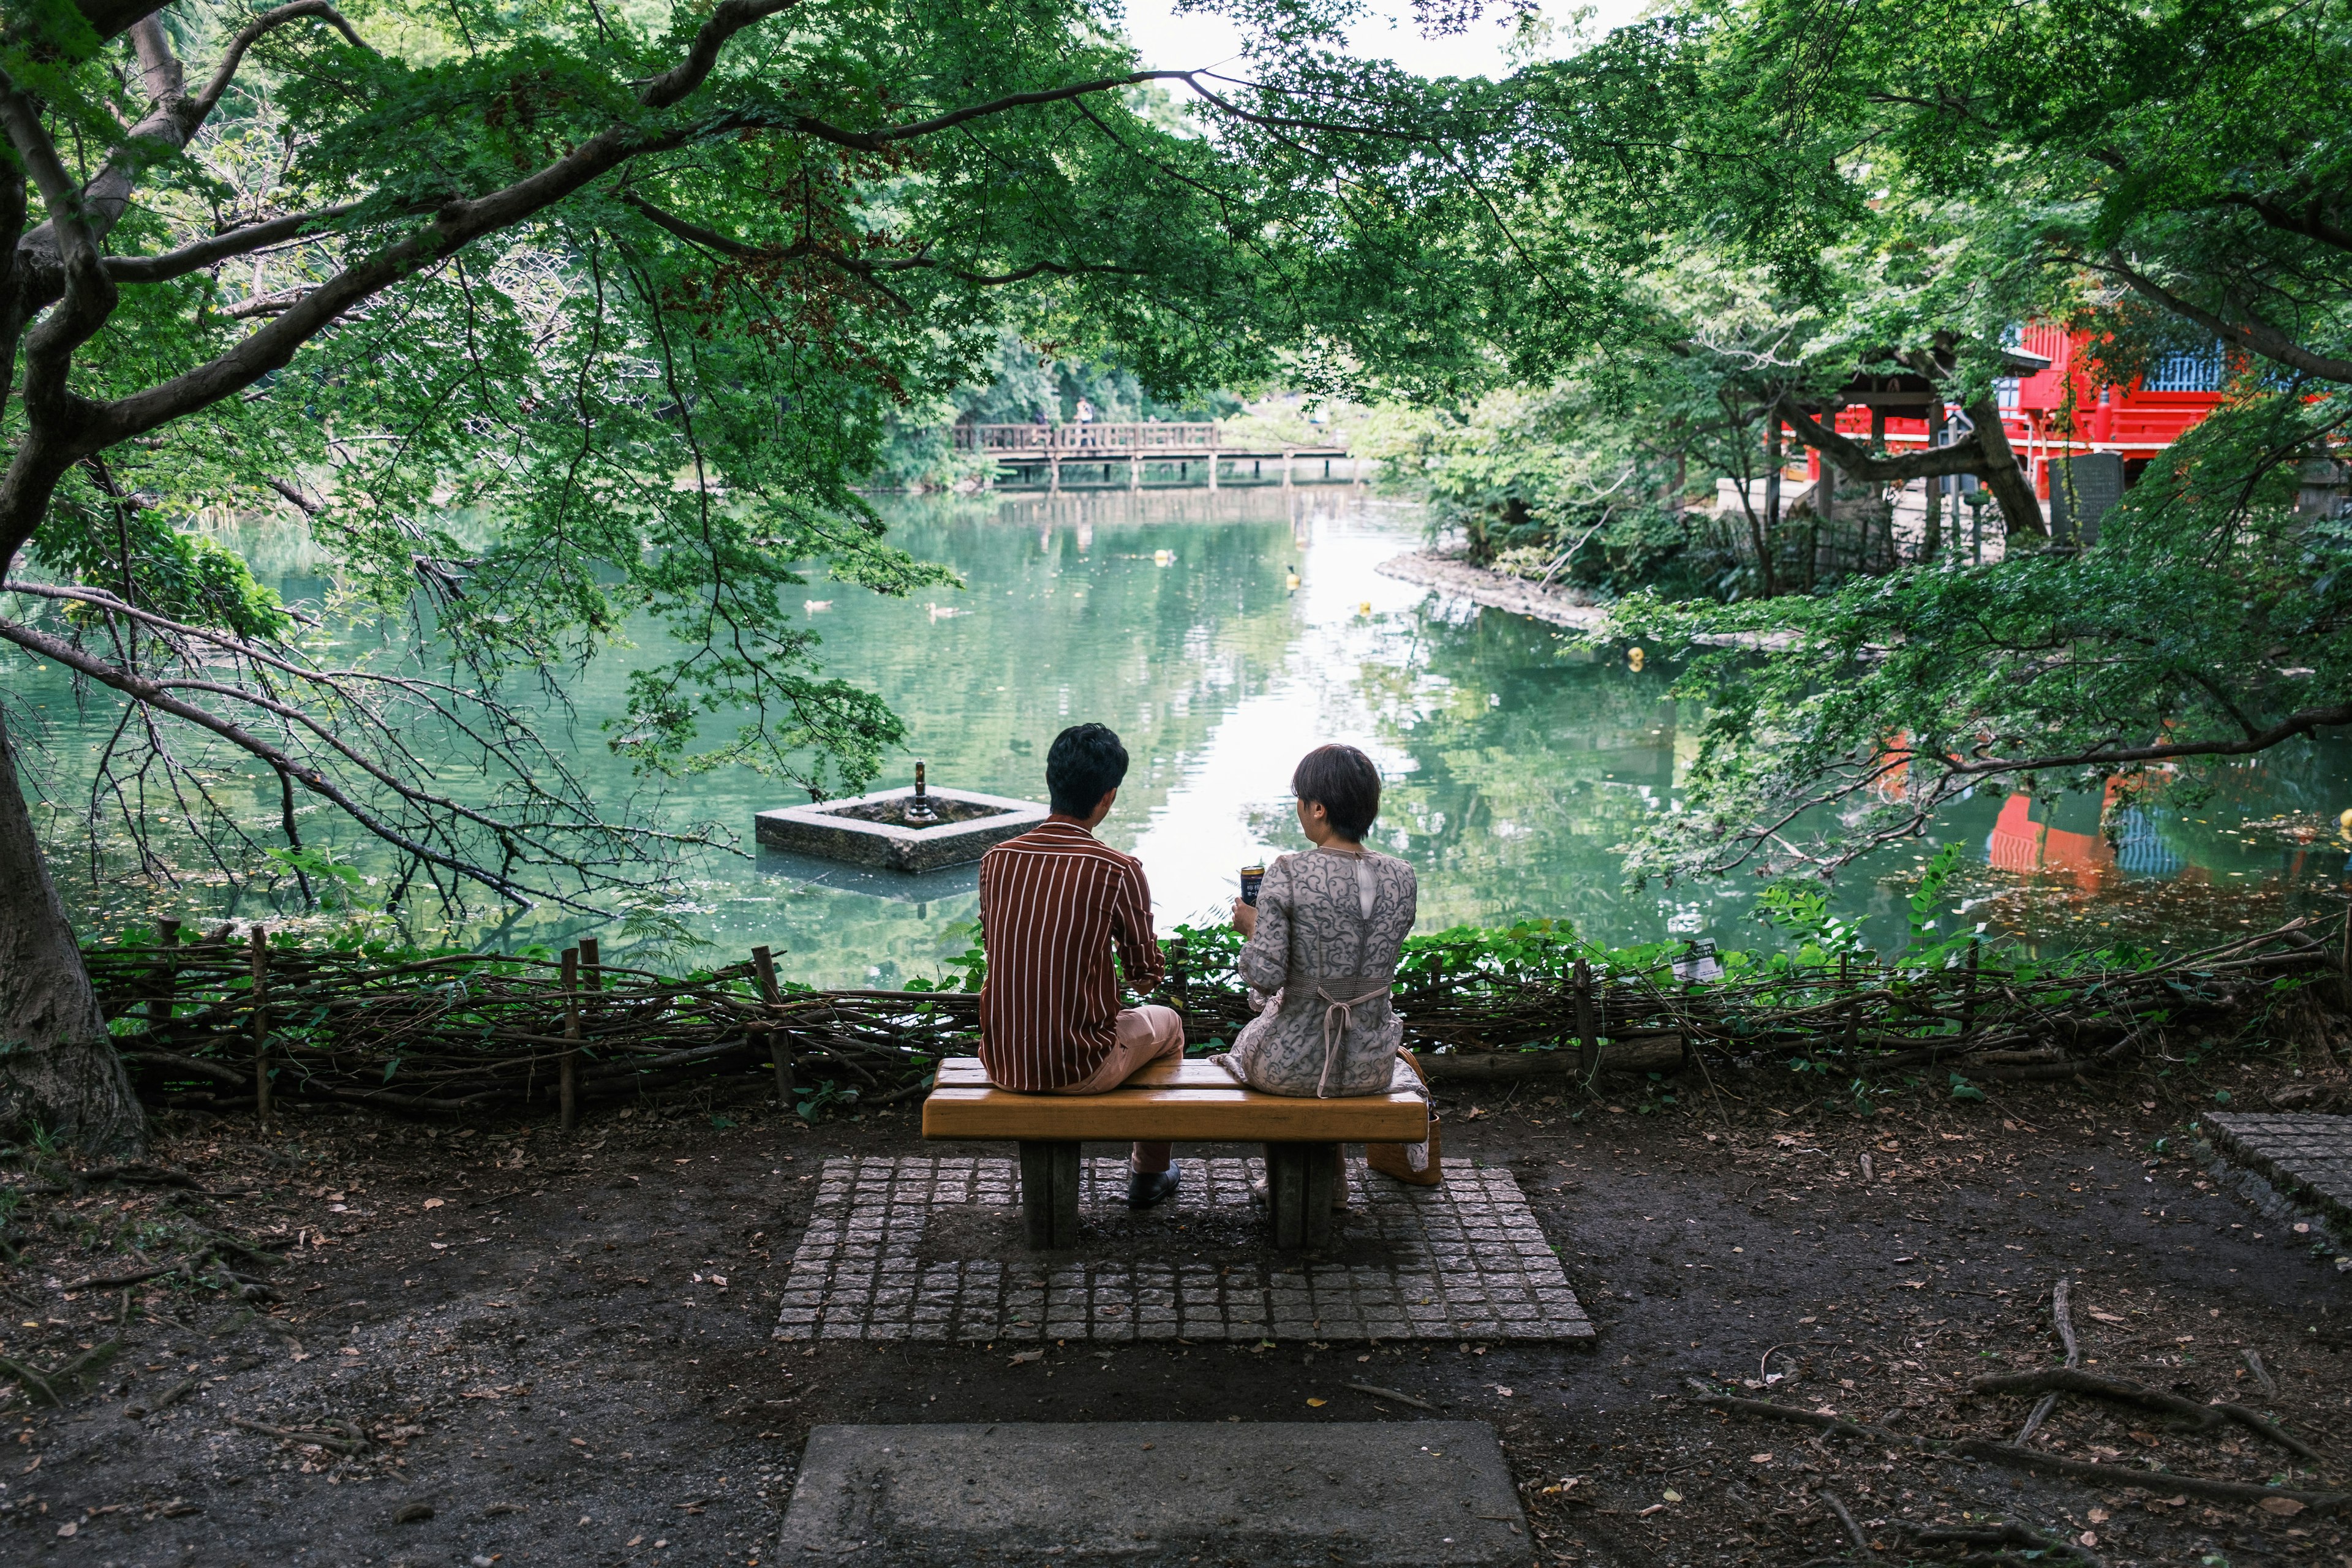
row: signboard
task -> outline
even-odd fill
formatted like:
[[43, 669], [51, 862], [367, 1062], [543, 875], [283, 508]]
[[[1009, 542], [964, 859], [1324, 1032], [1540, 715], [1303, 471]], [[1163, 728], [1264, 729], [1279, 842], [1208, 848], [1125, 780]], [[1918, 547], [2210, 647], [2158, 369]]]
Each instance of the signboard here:
[[1693, 939], [1687, 945], [1685, 953], [1674, 961], [1673, 971], [1677, 981], [1709, 981], [1722, 978], [1725, 972], [1717, 957], [1716, 944], [1712, 939]]
[[2124, 491], [2124, 459], [2117, 454], [2095, 453], [2054, 459], [2049, 464], [2052, 539], [2059, 543], [2095, 544], [2100, 519], [2121, 499]]

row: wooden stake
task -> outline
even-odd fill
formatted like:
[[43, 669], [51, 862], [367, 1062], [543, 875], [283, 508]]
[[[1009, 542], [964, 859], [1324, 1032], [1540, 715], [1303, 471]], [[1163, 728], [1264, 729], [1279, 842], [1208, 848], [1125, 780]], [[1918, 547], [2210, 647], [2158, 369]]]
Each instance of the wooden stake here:
[[1972, 937], [1969, 947], [1963, 995], [1961, 1023], [1961, 1037], [1964, 1041], [1972, 1036], [1974, 1026], [1976, 994], [1979, 958], [1979, 942]]
[[580, 948], [566, 948], [561, 955], [562, 979], [565, 1008], [564, 1037], [569, 1043], [559, 1058], [559, 1100], [560, 1129], [568, 1133], [576, 1124], [576, 1056], [582, 1034], [578, 991]]
[[[176, 986], [176, 964], [167, 960], [158, 971], [160, 989], [148, 1005], [149, 1035], [156, 1036], [168, 1027], [173, 1018]], [[182, 923], [178, 919], [165, 918], [157, 921], [159, 945], [165, 948], [176, 948]]]
[[[794, 1068], [790, 1048], [782, 1033], [772, 1026], [761, 1029], [771, 1055], [777, 1085], [780, 1108], [788, 1117], [793, 1109]], [[763, 1001], [771, 1010], [780, 1005], [781, 996], [771, 951], [766, 945], [752, 948], [751, 956]]]
[[1850, 1053], [1858, 1050], [1858, 1025], [1855, 1004], [1851, 984], [1849, 954], [1840, 953], [1840, 987], [1845, 994], [1844, 1017], [1846, 1047]]
[[251, 1027], [253, 1039], [257, 1124], [266, 1128], [270, 1115], [270, 1086], [268, 1045], [268, 1026], [266, 995], [268, 956], [266, 928], [257, 923], [251, 928]]
[[1580, 1076], [1589, 1081], [1597, 1070], [1600, 1058], [1600, 1045], [1595, 1025], [1591, 970], [1587, 961], [1580, 957], [1574, 966], [1575, 1019], [1579, 1046], [1579, 1068]]
[[2339, 980], [2343, 1003], [2347, 1007], [2352, 1007], [2352, 904], [2347, 904], [2339, 963]]

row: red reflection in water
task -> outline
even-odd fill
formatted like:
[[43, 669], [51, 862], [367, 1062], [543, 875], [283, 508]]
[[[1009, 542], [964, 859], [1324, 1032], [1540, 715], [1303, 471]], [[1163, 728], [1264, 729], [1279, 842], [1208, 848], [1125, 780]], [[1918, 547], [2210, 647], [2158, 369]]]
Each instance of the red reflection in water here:
[[2004, 802], [1991, 834], [1989, 847], [1989, 862], [1998, 868], [2021, 873], [2060, 871], [2088, 886], [2104, 886], [2114, 878], [2116, 858], [2103, 836], [2057, 829], [2034, 821], [2031, 815], [2032, 798], [2021, 794], [2011, 794]]

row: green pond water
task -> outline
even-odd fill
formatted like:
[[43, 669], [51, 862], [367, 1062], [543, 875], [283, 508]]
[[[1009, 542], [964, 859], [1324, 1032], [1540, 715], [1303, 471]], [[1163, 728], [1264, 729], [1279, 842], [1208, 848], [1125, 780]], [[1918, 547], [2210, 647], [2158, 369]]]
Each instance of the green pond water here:
[[[1309, 746], [1341, 740], [1370, 752], [1389, 784], [1374, 842], [1419, 869], [1423, 930], [1558, 916], [1609, 944], [1685, 935], [1757, 945], [1751, 884], [1627, 889], [1615, 847], [1670, 803], [1696, 739], [1666, 693], [1672, 672], [1577, 654], [1557, 628], [1437, 597], [1375, 569], [1421, 541], [1418, 510], [1339, 487], [885, 501], [897, 543], [960, 570], [969, 585], [894, 601], [818, 579], [804, 607], [828, 669], [877, 690], [907, 722], [908, 743], [878, 783], [906, 784], [919, 756], [938, 784], [1042, 800], [1045, 750], [1061, 727], [1092, 719], [1120, 731], [1133, 767], [1102, 837], [1144, 860], [1161, 926], [1222, 915], [1241, 864], [1302, 846], [1286, 796], [1291, 766]], [[2046, 816], [2021, 802], [1967, 801], [1945, 815], [1928, 844], [1884, 854], [1841, 878], [1836, 900], [1883, 944], [1901, 944], [1906, 872], [1942, 838], [1960, 838], [1974, 869], [1956, 882], [1943, 917], [2069, 945], [2128, 934], [2155, 944], [2263, 922], [2274, 910], [2339, 907], [2347, 848], [2333, 819], [2352, 799], [2352, 752], [2334, 742], [2299, 746], [2228, 773], [2197, 809], [2125, 809], [2116, 840], [2100, 837], [2098, 800], [2068, 800]], [[801, 802], [791, 790], [739, 770], [688, 783], [676, 809], [731, 826], [748, 854], [693, 859], [688, 897], [672, 910], [720, 963], [769, 944], [791, 976], [814, 984], [886, 984], [929, 974], [967, 945], [977, 900], [971, 868], [919, 877], [851, 870], [753, 848], [752, 813]], [[55, 676], [14, 665], [4, 679], [49, 722], [53, 788], [68, 803], [114, 713], [99, 697], [76, 701]], [[603, 799], [622, 800], [634, 784], [595, 725], [615, 708], [633, 655], [604, 656], [574, 685], [575, 716], [548, 718]], [[196, 887], [133, 901], [196, 918], [299, 916], [285, 899]], [[593, 921], [541, 913], [467, 931], [485, 946], [562, 942], [599, 930]], [[296, 544], [254, 546], [293, 601], [324, 593]], [[255, 796], [255, 828], [268, 831], [276, 803]], [[629, 943], [606, 927], [607, 956], [620, 962]]]

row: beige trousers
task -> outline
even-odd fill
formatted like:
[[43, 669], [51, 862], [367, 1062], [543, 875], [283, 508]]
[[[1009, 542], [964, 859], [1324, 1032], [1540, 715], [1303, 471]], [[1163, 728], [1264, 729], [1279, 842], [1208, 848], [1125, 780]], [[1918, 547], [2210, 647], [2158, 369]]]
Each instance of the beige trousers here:
[[[1152, 1005], [1120, 1011], [1115, 1021], [1116, 1038], [1111, 1051], [1087, 1078], [1049, 1092], [1068, 1095], [1099, 1094], [1114, 1089], [1152, 1061], [1181, 1056], [1184, 1046], [1182, 1017], [1171, 1008]], [[1134, 1142], [1130, 1161], [1134, 1171], [1147, 1174], [1170, 1169], [1171, 1144], [1165, 1142]]]

